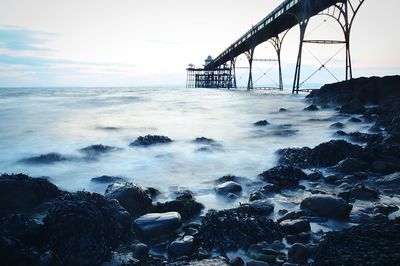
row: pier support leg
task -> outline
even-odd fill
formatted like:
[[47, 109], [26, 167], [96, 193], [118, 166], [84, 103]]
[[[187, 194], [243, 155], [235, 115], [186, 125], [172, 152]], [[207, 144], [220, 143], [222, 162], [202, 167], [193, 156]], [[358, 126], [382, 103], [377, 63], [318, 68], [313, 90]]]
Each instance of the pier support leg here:
[[300, 29], [300, 39], [298, 55], [296, 64], [294, 80], [292, 91], [293, 94], [299, 92], [300, 82], [301, 65], [302, 53], [303, 43], [306, 30], [309, 20], [310, 19], [305, 19], [307, 20], [304, 20], [299, 23]]
[[281, 55], [281, 50], [283, 41], [289, 30], [287, 30], [280, 39], [279, 35], [278, 35], [270, 39], [269, 41], [273, 46], [274, 47], [277, 54], [278, 65], [279, 77], [279, 89], [282, 90], [283, 90], [283, 78], [282, 74]]
[[233, 73], [233, 79], [232, 88], [237, 88], [236, 77], [236, 59], [232, 59], [231, 62], [231, 66]]
[[255, 48], [251, 48], [247, 53], [246, 51], [246, 55], [248, 59], [249, 63], [249, 76], [248, 81], [247, 90], [249, 90], [253, 89], [253, 84], [252, 71], [252, 67], [254, 52]]

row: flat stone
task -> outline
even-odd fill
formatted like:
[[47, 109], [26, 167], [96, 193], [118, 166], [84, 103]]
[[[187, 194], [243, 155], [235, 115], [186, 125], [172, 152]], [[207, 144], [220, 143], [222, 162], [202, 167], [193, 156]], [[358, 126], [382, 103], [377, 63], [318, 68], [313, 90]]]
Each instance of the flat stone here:
[[146, 214], [134, 220], [134, 222], [139, 229], [144, 235], [149, 236], [154, 236], [158, 234], [167, 234], [173, 232], [181, 226], [181, 215], [177, 212], [167, 212], [165, 213], [152, 213]]
[[352, 209], [352, 205], [349, 204], [340, 198], [333, 196], [319, 194], [321, 195], [314, 195], [306, 198], [302, 201], [300, 205], [301, 209], [306, 209], [318, 215], [323, 217], [327, 217], [338, 218], [347, 217]]
[[298, 234], [303, 232], [307, 232], [311, 230], [310, 224], [309, 221], [302, 219], [296, 219], [294, 220], [285, 220], [280, 223], [281, 229], [281, 230], [287, 234]]

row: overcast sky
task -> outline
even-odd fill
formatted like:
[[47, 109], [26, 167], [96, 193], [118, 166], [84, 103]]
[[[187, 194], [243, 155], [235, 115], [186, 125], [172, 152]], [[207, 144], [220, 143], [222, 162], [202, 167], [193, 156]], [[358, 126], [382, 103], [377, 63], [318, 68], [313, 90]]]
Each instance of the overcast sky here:
[[[182, 0], [0, 0], [0, 87], [15, 86], [126, 86], [177, 85], [184, 84], [186, 76], [185, 69], [190, 62], [200, 66], [209, 54], [215, 57], [229, 45], [281, 3], [281, 0], [204, 0], [200, 1]], [[355, 76], [362, 76], [400, 74], [400, 35], [398, 34], [400, 26], [400, 2], [396, 0], [366, 0], [355, 22], [352, 34], [352, 52]], [[320, 66], [317, 59], [323, 62], [340, 50], [341, 46], [332, 46], [326, 47], [307, 45], [304, 54], [304, 77]], [[284, 43], [282, 58], [285, 68], [285, 83], [290, 83], [298, 45], [298, 31], [297, 27], [290, 31]], [[321, 18], [314, 18], [309, 27], [308, 34], [310, 39], [336, 39], [341, 37], [339, 27], [332, 21], [322, 22]], [[330, 62], [331, 70], [339, 79], [343, 78], [343, 67], [344, 52]], [[266, 44], [256, 48], [256, 57], [262, 58], [273, 57], [273, 50]], [[315, 82], [331, 81], [327, 72], [319, 77]]]

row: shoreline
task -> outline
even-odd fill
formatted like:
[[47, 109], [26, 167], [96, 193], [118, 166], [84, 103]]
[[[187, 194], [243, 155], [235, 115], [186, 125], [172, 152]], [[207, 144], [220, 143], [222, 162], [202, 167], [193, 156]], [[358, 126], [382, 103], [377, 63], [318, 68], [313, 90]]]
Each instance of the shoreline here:
[[[176, 191], [175, 199], [162, 203], [157, 202], [157, 196], [161, 193], [155, 188], [145, 188], [128, 183], [109, 186], [104, 195], [85, 192], [68, 193], [61, 191], [47, 180], [35, 179], [22, 175], [4, 175], [0, 177], [0, 213], [4, 214], [0, 220], [1, 228], [0, 248], [9, 252], [0, 254], [1, 265], [100, 265], [232, 265], [343, 265], [394, 265], [400, 263], [399, 245], [396, 240], [400, 234], [400, 219], [392, 217], [399, 210], [400, 174], [400, 117], [400, 76], [379, 78], [364, 78], [326, 85], [306, 97], [310, 104], [306, 111], [316, 112], [325, 108], [336, 108], [339, 114], [347, 116], [356, 123], [374, 122], [368, 133], [346, 132], [340, 124], [332, 125], [338, 129], [337, 135], [348, 139], [353, 142], [334, 139], [311, 148], [288, 148], [277, 151], [279, 158], [278, 165], [261, 173], [255, 182], [234, 176], [224, 176], [214, 181], [215, 192], [228, 200], [233, 199], [248, 186], [258, 188], [248, 195], [249, 201], [233, 209], [201, 213], [204, 207], [190, 191]], [[295, 207], [288, 210], [272, 204], [270, 200], [271, 195], [296, 195], [300, 193], [306, 195], [301, 201], [289, 203]], [[330, 233], [321, 232], [317, 225], [331, 222], [342, 223], [346, 227], [359, 224], [359, 226]], [[146, 136], [138, 139], [130, 145], [150, 145], [154, 142], [167, 143], [171, 140], [162, 136]], [[200, 138], [200, 142], [212, 146], [212, 139]], [[275, 208], [279, 216], [270, 218]], [[42, 224], [31, 218], [44, 218]], [[268, 121], [259, 121], [261, 126], [267, 126]], [[243, 252], [230, 252], [239, 249]]]

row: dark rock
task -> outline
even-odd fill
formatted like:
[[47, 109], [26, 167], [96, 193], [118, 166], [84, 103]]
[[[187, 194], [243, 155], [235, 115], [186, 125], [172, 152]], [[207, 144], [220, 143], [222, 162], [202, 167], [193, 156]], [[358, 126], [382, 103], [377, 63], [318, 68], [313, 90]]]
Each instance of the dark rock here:
[[318, 170], [314, 170], [313, 172], [307, 175], [307, 180], [316, 181], [324, 178], [323, 174], [319, 171]]
[[48, 153], [50, 154], [46, 154], [32, 157], [20, 160], [20, 162], [24, 163], [33, 164], [50, 164], [58, 162], [65, 161], [69, 160], [70, 159], [58, 153]]
[[245, 264], [244, 260], [240, 257], [234, 257], [236, 258], [232, 259], [230, 264], [232, 265], [230, 266], [245, 266]]
[[379, 192], [373, 189], [368, 187], [363, 184], [360, 184], [356, 186], [355, 187], [343, 192], [339, 193], [339, 195], [338, 196], [348, 201], [356, 199], [361, 200], [369, 200], [371, 201], [379, 199]]
[[269, 266], [269, 264], [265, 262], [257, 260], [251, 260], [247, 262], [246, 265], [249, 266]]
[[216, 186], [215, 189], [215, 191], [219, 194], [226, 195], [230, 193], [239, 193], [243, 190], [242, 189], [241, 185], [233, 181], [228, 181], [226, 182]]
[[104, 176], [95, 177], [91, 179], [92, 182], [101, 183], [108, 183], [123, 182], [125, 179], [121, 177], [112, 176], [102, 175]]
[[332, 166], [336, 164], [345, 158], [350, 157], [357, 158], [360, 154], [362, 152], [362, 148], [360, 146], [351, 144], [343, 140], [332, 140], [321, 144], [312, 149], [311, 156], [311, 161], [312, 165], [321, 166]]
[[175, 258], [186, 255], [190, 255], [193, 253], [194, 249], [193, 240], [194, 242], [194, 237], [192, 236], [184, 236], [182, 239], [174, 241], [169, 245], [168, 249], [168, 253], [169, 257], [174, 258]]
[[232, 181], [240, 184], [241, 183], [248, 182], [249, 180], [245, 179], [247, 178], [231, 175], [226, 175], [224, 176], [219, 178], [215, 180], [215, 184], [219, 185], [220, 184], [230, 181]]
[[291, 148], [281, 149], [276, 152], [279, 156], [279, 163], [282, 164], [287, 164], [303, 166], [307, 166], [311, 164], [311, 153], [312, 149], [307, 147], [303, 147], [305, 148]]
[[132, 224], [130, 216], [116, 201], [106, 199], [99, 194], [83, 192], [76, 192], [78, 193], [64, 195], [58, 199], [48, 213], [44, 220], [44, 226], [49, 248], [53, 252], [55, 260], [62, 265], [94, 265], [99, 264], [110, 258], [111, 249], [133, 238], [131, 228]]
[[248, 205], [255, 209], [258, 213], [265, 215], [272, 213], [274, 209], [274, 205], [268, 200], [257, 200], [250, 202]]
[[287, 234], [298, 234], [304, 232], [309, 232], [311, 229], [310, 224], [307, 220], [301, 219], [297, 219], [295, 220], [285, 220], [283, 221], [279, 224], [282, 231]]
[[150, 197], [146, 191], [140, 187], [132, 183], [126, 183], [122, 184], [113, 184], [108, 186], [105, 192], [105, 197], [109, 199], [116, 199], [131, 215], [136, 217], [150, 211], [152, 205], [152, 201]]
[[385, 215], [389, 215], [389, 214], [394, 212], [400, 209], [399, 208], [399, 207], [395, 205], [381, 204], [379, 204], [373, 207], [375, 208], [373, 209], [374, 213], [381, 213]]
[[193, 140], [194, 143], [203, 144], [215, 144], [216, 142], [215, 140], [208, 138], [203, 137], [199, 137]]
[[269, 244], [267, 242], [263, 241], [254, 245], [251, 245], [248, 250], [248, 253], [250, 257], [258, 261], [266, 262], [275, 264], [278, 260], [286, 258], [285, 254], [279, 251], [269, 248]]
[[163, 213], [168, 212], [178, 212], [181, 216], [183, 220], [189, 219], [199, 215], [204, 207], [204, 205], [195, 201], [192, 197], [188, 198], [189, 197], [182, 195], [184, 196], [178, 196], [176, 200], [168, 201], [164, 203], [157, 203], [153, 208], [153, 212]]
[[270, 124], [267, 120], [261, 120], [259, 121], [254, 123], [254, 126], [266, 126]]
[[325, 195], [313, 195], [302, 200], [301, 205], [300, 204], [301, 209], [305, 209], [315, 213], [320, 216], [325, 217], [340, 218], [347, 217], [352, 209], [352, 206], [341, 199], [333, 196]]
[[133, 244], [129, 247], [131, 248], [133, 257], [137, 258], [138, 260], [142, 261], [148, 258], [149, 256], [149, 249], [147, 245], [143, 243], [135, 243], [137, 244]]
[[341, 113], [354, 114], [361, 114], [365, 112], [366, 110], [366, 109], [363, 104], [359, 99], [355, 99], [355, 100], [349, 102], [343, 105], [340, 110]]
[[328, 175], [330, 176], [326, 176], [324, 179], [325, 183], [330, 184], [334, 184], [341, 179], [341, 177], [337, 175]]
[[243, 247], [248, 247], [253, 244], [263, 241], [273, 242], [275, 240], [281, 240], [282, 236], [277, 225], [272, 220], [261, 217], [260, 215], [251, 208], [240, 208], [218, 211], [209, 211], [203, 219], [198, 233], [195, 237], [195, 242], [199, 243], [208, 250], [216, 249], [225, 250]]
[[288, 188], [293, 188], [298, 187], [299, 180], [306, 179], [307, 175], [300, 169], [289, 165], [279, 165], [264, 172], [259, 175], [260, 178], [265, 181], [278, 186], [283, 189]]
[[351, 122], [356, 123], [360, 123], [363, 121], [360, 119], [355, 117], [351, 117], [349, 120]]
[[146, 147], [151, 145], [160, 144], [166, 144], [172, 142], [172, 141], [169, 137], [156, 135], [147, 135], [143, 137], [143, 136], [138, 137], [135, 141], [130, 144], [130, 146], [142, 146]]
[[313, 104], [309, 106], [305, 108], [304, 107], [304, 111], [317, 111], [320, 109], [315, 105]]
[[399, 255], [400, 243], [398, 240], [400, 236], [400, 228], [399, 219], [396, 220], [377, 223], [364, 224], [335, 232], [329, 232], [318, 245], [313, 256], [315, 265], [400, 265], [400, 253]]
[[284, 215], [288, 213], [288, 210], [284, 209], [280, 209], [278, 212], [279, 215]]
[[308, 248], [304, 245], [300, 243], [296, 243], [290, 247], [288, 251], [288, 255], [289, 261], [296, 263], [304, 264], [307, 263], [308, 257], [309, 255]]
[[45, 179], [39, 178], [33, 178], [23, 174], [11, 174], [13, 175], [4, 174], [0, 176], [0, 213], [5, 211], [14, 212], [23, 212], [21, 213], [29, 212], [39, 205], [45, 202], [60, 196], [62, 193], [56, 186]]
[[376, 180], [376, 183], [382, 186], [389, 187], [396, 187], [400, 186], [400, 172], [397, 172], [392, 174], [384, 176], [383, 178]]
[[219, 257], [217, 258], [206, 259], [198, 260], [191, 260], [189, 261], [185, 260], [181, 261], [177, 261], [170, 263], [168, 263], [168, 266], [230, 266], [230, 264], [225, 258]]
[[156, 198], [162, 194], [158, 189], [151, 187], [147, 187], [145, 190], [148, 195], [149, 195], [152, 200], [156, 199]]
[[181, 215], [177, 212], [169, 212], [165, 213], [150, 213], [142, 216], [134, 220], [135, 225], [136, 225], [140, 232], [144, 236], [151, 237], [168, 234], [173, 232], [181, 226]]
[[357, 172], [366, 170], [368, 168], [368, 164], [365, 162], [361, 160], [352, 158], [346, 158], [338, 163], [335, 167], [337, 170], [345, 174], [349, 174]]
[[336, 122], [338, 123], [335, 123], [331, 125], [330, 124], [330, 128], [343, 129], [344, 128], [344, 124], [340, 122]]
[[93, 157], [116, 150], [116, 147], [99, 144], [95, 145], [93, 145], [80, 149], [80, 152], [84, 153], [85, 155], [89, 157]]
[[279, 111], [280, 112], [288, 112], [288, 110], [284, 108], [280, 108]]

